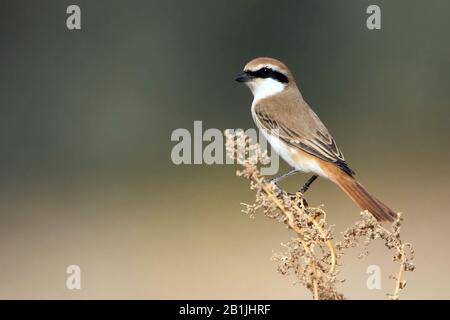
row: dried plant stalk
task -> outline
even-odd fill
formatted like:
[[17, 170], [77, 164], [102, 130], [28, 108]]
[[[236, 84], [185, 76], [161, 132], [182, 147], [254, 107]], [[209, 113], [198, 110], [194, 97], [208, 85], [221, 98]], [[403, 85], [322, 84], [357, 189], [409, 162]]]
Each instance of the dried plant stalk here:
[[320, 207], [309, 207], [300, 192], [293, 195], [281, 190], [274, 184], [267, 181], [258, 168], [258, 163], [266, 164], [270, 161], [266, 152], [261, 150], [258, 144], [252, 144], [249, 138], [241, 130], [234, 133], [225, 131], [227, 155], [242, 165], [242, 169], [236, 174], [249, 180], [251, 190], [256, 191], [256, 198], [253, 204], [241, 203], [244, 207], [243, 212], [251, 216], [255, 215], [258, 210], [262, 210], [266, 217], [282, 222], [297, 234], [283, 246], [288, 250], [282, 254], [275, 254], [273, 259], [279, 262], [278, 271], [282, 274], [295, 273], [298, 282], [310, 290], [314, 299], [345, 299], [344, 295], [338, 292], [336, 286], [343, 279], [338, 279], [337, 261], [342, 255], [345, 249], [357, 246], [361, 238], [365, 239], [363, 243], [367, 253], [367, 247], [371, 241], [379, 238], [384, 240], [387, 248], [395, 251], [394, 261], [400, 262], [399, 274], [391, 277], [396, 280], [396, 286], [393, 294], [388, 296], [392, 299], [398, 299], [399, 293], [406, 285], [406, 281], [402, 279], [403, 272], [415, 270], [412, 261], [414, 254], [411, 244], [402, 242], [400, 238], [400, 216], [393, 224], [390, 231], [381, 226], [371, 214], [366, 211], [361, 213], [362, 220], [358, 221], [342, 234], [343, 240], [334, 245], [332, 228], [327, 224], [325, 211]]
[[405, 288], [407, 282], [403, 278], [404, 271], [414, 271], [415, 267], [412, 261], [414, 258], [414, 251], [411, 243], [403, 243], [400, 237], [400, 231], [402, 218], [400, 213], [398, 217], [389, 230], [380, 225], [380, 223], [369, 213], [366, 211], [361, 213], [362, 219], [346, 230], [343, 234], [343, 240], [336, 244], [337, 250], [342, 253], [345, 249], [359, 245], [361, 239], [364, 239], [362, 244], [365, 249], [362, 256], [364, 256], [368, 254], [367, 246], [374, 240], [379, 239], [383, 240], [386, 247], [390, 250], [394, 251], [393, 261], [400, 264], [397, 275], [391, 275], [390, 278], [396, 280], [394, 292], [388, 295], [389, 299], [398, 300], [400, 291]]

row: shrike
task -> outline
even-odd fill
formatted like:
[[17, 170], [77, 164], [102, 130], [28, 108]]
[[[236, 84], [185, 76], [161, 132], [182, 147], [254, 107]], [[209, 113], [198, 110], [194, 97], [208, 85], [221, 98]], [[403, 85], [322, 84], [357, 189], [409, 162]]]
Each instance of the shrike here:
[[325, 126], [303, 98], [289, 69], [281, 62], [275, 59], [263, 57], [250, 61], [236, 79], [236, 81], [245, 83], [253, 93], [254, 99], [251, 108], [253, 119], [273, 148], [294, 170], [274, 179], [278, 181], [287, 176], [300, 171], [313, 174], [300, 191], [305, 192], [314, 180], [319, 176], [326, 178], [337, 184], [361, 209], [370, 211], [378, 221], [394, 221], [397, 216], [395, 212], [369, 193], [355, 178], [355, 173], [348, 165], [335, 141]]

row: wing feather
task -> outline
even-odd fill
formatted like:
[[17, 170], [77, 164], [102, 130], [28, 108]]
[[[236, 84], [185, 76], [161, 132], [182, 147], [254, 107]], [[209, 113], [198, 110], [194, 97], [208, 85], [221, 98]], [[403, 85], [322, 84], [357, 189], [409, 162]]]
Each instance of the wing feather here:
[[[284, 110], [276, 110], [273, 105], [261, 103], [256, 105], [253, 111], [255, 121], [259, 127], [277, 136], [283, 141], [289, 145], [297, 148], [321, 159], [335, 164], [340, 167], [343, 171], [352, 176], [356, 173], [347, 165], [342, 152], [337, 145], [336, 142], [318, 117], [306, 103], [300, 107], [288, 106], [284, 106]], [[280, 112], [284, 115], [282, 117], [278, 116]]]

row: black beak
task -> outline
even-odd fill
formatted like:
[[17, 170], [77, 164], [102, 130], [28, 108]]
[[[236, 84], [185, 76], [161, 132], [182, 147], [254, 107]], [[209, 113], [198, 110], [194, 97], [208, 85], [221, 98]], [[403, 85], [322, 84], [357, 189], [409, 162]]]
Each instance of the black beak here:
[[249, 81], [253, 79], [254, 77], [247, 72], [245, 71], [241, 71], [243, 72], [239, 73], [235, 80], [235, 81], [240, 82], [244, 82], [244, 83]]

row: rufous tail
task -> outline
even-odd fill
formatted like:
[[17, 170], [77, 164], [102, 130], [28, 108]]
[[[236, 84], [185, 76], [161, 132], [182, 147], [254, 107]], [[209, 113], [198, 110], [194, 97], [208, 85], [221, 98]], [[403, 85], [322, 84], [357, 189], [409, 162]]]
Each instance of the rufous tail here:
[[384, 204], [379, 200], [373, 196], [357, 181], [352, 177], [344, 174], [337, 176], [334, 180], [340, 187], [360, 208], [364, 210], [368, 210], [378, 221], [386, 221], [393, 222], [397, 217], [397, 213]]

